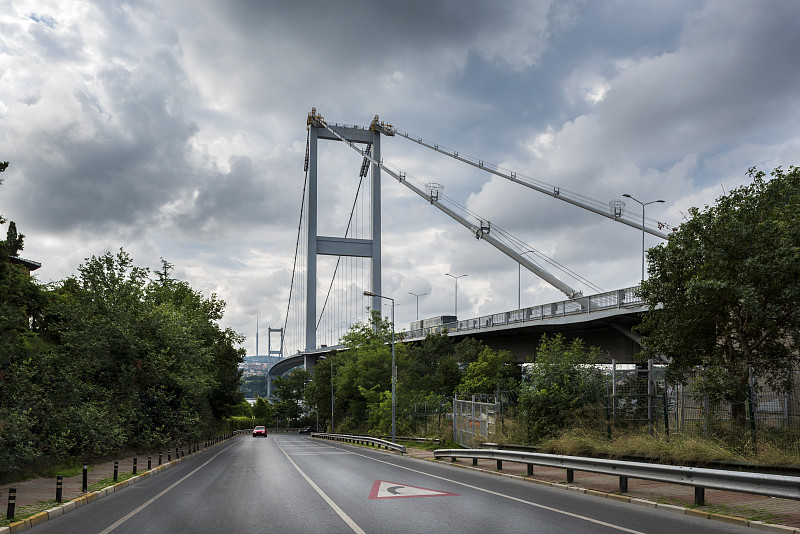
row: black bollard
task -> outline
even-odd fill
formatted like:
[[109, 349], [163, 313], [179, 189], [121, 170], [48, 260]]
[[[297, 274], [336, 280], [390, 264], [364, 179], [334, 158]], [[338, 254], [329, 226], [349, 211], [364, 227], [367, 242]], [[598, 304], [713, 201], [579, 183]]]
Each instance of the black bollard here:
[[16, 489], [17, 488], [10, 488], [9, 491], [7, 513], [7, 520], [13, 520], [15, 513]]
[[167, 461], [170, 462], [171, 462], [171, 449], [168, 449], [167, 452]]
[[158, 463], [159, 466], [162, 465], [162, 452], [160, 451], [159, 450]]
[[88, 491], [88, 464], [84, 462], [83, 466], [82, 481], [82, 492], [85, 493]]
[[147, 469], [150, 470], [151, 470], [151, 456], [148, 456], [148, 460]]
[[133, 470], [132, 474], [135, 475], [137, 474], [137, 457], [134, 457], [133, 460]]
[[62, 499], [63, 477], [60, 475], [57, 476], [56, 495], [56, 502], [60, 504], [62, 501]]
[[113, 479], [113, 481], [116, 482], [118, 481], [118, 462], [116, 459], [114, 462]]

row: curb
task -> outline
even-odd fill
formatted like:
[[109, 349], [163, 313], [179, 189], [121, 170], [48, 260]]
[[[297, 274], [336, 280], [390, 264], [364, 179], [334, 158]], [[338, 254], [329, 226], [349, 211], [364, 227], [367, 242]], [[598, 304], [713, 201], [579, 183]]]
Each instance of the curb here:
[[768, 523], [761, 521], [752, 521], [742, 518], [673, 505], [660, 503], [640, 498], [605, 492], [531, 478], [463, 464], [429, 458], [416, 458], [420, 460], [434, 462], [477, 471], [504, 477], [508, 477], [533, 483], [581, 493], [611, 500], [668, 511], [681, 514], [752, 528], [756, 530], [781, 534], [800, 534], [800, 529], [793, 527]]
[[[62, 515], [88, 504], [154, 475], [165, 469], [169, 468], [189, 458], [188, 456], [170, 461], [126, 480], [93, 492], [89, 492], [66, 503], [38, 513], [4, 527], [0, 527], [0, 534], [12, 534], [25, 531], [35, 526]], [[196, 452], [202, 453], [229, 440], [225, 440]]]

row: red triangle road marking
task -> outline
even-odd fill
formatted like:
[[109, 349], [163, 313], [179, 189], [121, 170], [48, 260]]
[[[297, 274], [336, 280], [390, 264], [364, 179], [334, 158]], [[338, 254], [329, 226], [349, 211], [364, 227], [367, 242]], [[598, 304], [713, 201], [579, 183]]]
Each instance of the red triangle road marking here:
[[376, 480], [369, 495], [369, 499], [413, 498], [416, 497], [430, 497], [453, 496], [458, 496], [459, 494], [425, 488], [387, 481], [380, 480]]

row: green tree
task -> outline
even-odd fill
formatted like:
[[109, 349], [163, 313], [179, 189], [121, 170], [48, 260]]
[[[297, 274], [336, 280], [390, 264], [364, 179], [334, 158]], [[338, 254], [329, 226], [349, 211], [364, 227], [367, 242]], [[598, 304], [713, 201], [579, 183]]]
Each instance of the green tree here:
[[324, 359], [320, 359], [314, 367], [314, 371], [309, 380], [306, 386], [305, 393], [305, 399], [310, 409], [314, 410], [318, 413], [321, 428], [330, 428], [331, 404], [331, 382], [333, 363], [337, 353], [333, 352]]
[[642, 284], [640, 295], [651, 306], [638, 330], [644, 335], [642, 357], [667, 360], [669, 377], [680, 380], [698, 372], [700, 388], [716, 397], [735, 402], [737, 418], [743, 418], [749, 365], [755, 374], [770, 381], [774, 386], [788, 388], [789, 369], [797, 366], [800, 335], [800, 215], [800, 168], [792, 166], [788, 172], [776, 167], [771, 178], [752, 167], [748, 172], [751, 183], [731, 191], [703, 209], [690, 208], [688, 220], [672, 233], [668, 242], [649, 251], [649, 279]]
[[252, 408], [252, 414], [256, 420], [256, 424], [259, 424], [267, 426], [275, 422], [275, 417], [276, 409], [268, 400], [261, 397], [257, 397], [255, 405]]
[[[59, 434], [48, 435], [47, 431], [58, 420], [53, 409], [53, 396], [58, 393], [52, 389], [56, 376], [51, 365], [52, 357], [51, 347], [40, 336], [39, 330], [47, 303], [46, 297], [37, 283], [18, 265], [11, 263], [10, 258], [17, 256], [23, 245], [23, 236], [17, 233], [15, 224], [10, 222], [6, 240], [0, 242], [0, 473], [20, 469], [42, 458], [59, 458], [65, 453], [52, 446]], [[6, 170], [8, 162], [0, 162], [0, 173]], [[0, 224], [5, 224], [7, 220], [0, 215]]]
[[[391, 391], [391, 323], [373, 311], [370, 323], [354, 325], [342, 339], [348, 350], [338, 353], [334, 358], [334, 374], [333, 378], [336, 402], [337, 428], [359, 428], [365, 421], [374, 399], [371, 395], [365, 396], [366, 392], [376, 392]], [[395, 358], [398, 365], [405, 358], [405, 346], [398, 343], [395, 347]], [[398, 391], [402, 386], [398, 383]]]
[[490, 394], [499, 391], [506, 391], [517, 390], [520, 384], [521, 370], [514, 357], [510, 352], [503, 350], [495, 350], [485, 347], [478, 356], [477, 360], [469, 365], [458, 388], [461, 393], [479, 393]]
[[292, 422], [296, 422], [304, 412], [304, 397], [306, 386], [310, 377], [309, 372], [302, 368], [295, 368], [282, 376], [276, 377], [273, 381], [274, 394], [279, 400], [276, 407], [278, 413], [282, 418], [287, 418]]
[[[587, 347], [581, 339], [575, 339], [569, 343], [559, 334], [552, 337], [543, 336], [539, 344], [534, 363], [530, 365], [530, 369], [523, 384], [520, 402], [527, 415], [529, 439], [538, 440], [552, 435], [563, 429], [572, 427], [585, 412], [598, 407], [605, 392], [605, 379], [603, 373], [595, 364], [601, 362], [602, 356], [599, 347]], [[591, 412], [590, 416], [596, 418], [597, 413]]]
[[404, 389], [409, 392], [420, 392], [424, 397], [432, 393], [450, 398], [462, 379], [462, 373], [456, 358], [456, 350], [451, 338], [443, 333], [428, 334], [423, 341], [407, 348], [406, 355], [399, 366], [399, 379], [404, 385]]

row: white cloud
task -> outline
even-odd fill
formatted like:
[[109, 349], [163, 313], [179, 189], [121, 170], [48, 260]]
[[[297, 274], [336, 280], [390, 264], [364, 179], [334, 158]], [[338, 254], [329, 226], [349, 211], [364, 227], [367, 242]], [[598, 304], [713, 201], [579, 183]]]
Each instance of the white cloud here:
[[[139, 264], [155, 267], [163, 256], [196, 288], [228, 301], [225, 323], [253, 337], [256, 313], [273, 327], [282, 325], [289, 288], [302, 189], [306, 115], [314, 106], [331, 121], [367, 125], [374, 115], [460, 151], [603, 202], [629, 194], [668, 201], [652, 209], [652, 216], [676, 225], [689, 206], [705, 204], [744, 181], [746, 168], [796, 164], [798, 159], [800, 7], [791, 0], [761, 4], [743, 1], [713, 0], [642, 8], [634, 3], [529, 2], [375, 3], [199, 1], [189, 9], [182, 3], [136, 1], [118, 5], [75, 0], [0, 2], [0, 159], [12, 162], [0, 192], [0, 212], [27, 234], [25, 255], [43, 263], [39, 276], [47, 281], [73, 274], [83, 258], [124, 246]], [[383, 157], [424, 182], [442, 182], [446, 194], [604, 288], [613, 289], [638, 281], [641, 234], [395, 138], [384, 138]], [[421, 316], [450, 313], [453, 303], [452, 270], [470, 274], [459, 285], [459, 314], [487, 314], [516, 307], [519, 292], [515, 263], [385, 176], [383, 194], [384, 287], [396, 297], [398, 326], [416, 317], [416, 299], [407, 293], [431, 292], [419, 300]], [[343, 233], [361, 158], [339, 143], [321, 144], [321, 226]], [[523, 272], [522, 304], [560, 299], [562, 294]]]

